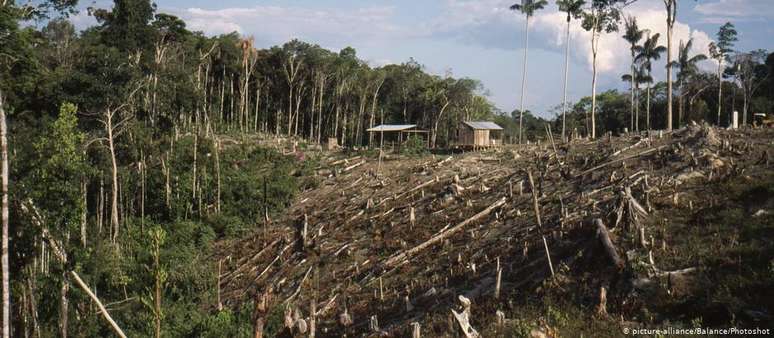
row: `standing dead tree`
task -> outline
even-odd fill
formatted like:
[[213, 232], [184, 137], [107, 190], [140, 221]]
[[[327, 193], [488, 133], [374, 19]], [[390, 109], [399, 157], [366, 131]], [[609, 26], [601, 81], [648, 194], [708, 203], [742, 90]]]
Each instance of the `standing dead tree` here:
[[10, 305], [9, 260], [8, 256], [9, 238], [9, 220], [8, 197], [8, 178], [9, 174], [8, 165], [8, 149], [7, 132], [6, 115], [3, 107], [4, 103], [2, 93], [0, 90], [0, 150], [2, 153], [1, 173], [2, 177], [2, 299], [3, 303], [2, 308], [2, 337], [10, 337]]
[[[109, 150], [111, 161], [111, 176], [112, 180], [111, 205], [111, 217], [112, 241], [115, 242], [119, 233], [119, 213], [118, 202], [119, 196], [118, 173], [118, 167], [115, 142], [117, 138], [127, 130], [128, 123], [135, 117], [131, 109], [127, 109], [132, 97], [144, 86], [140, 83], [127, 97], [124, 103], [117, 106], [108, 105], [101, 113], [85, 115], [95, 116], [97, 121], [103, 125], [105, 135], [91, 140], [83, 147], [86, 148], [92, 143], [99, 143], [106, 146]], [[125, 112], [124, 116], [120, 116]]]

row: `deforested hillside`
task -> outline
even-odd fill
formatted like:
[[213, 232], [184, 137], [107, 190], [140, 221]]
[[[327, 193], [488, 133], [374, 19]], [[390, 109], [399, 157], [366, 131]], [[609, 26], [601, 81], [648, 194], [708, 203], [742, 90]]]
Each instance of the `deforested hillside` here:
[[774, 282], [774, 215], [773, 132], [769, 129], [730, 131], [694, 124], [673, 133], [654, 133], [649, 136], [603, 137], [596, 141], [578, 140], [561, 145], [552, 142], [463, 154], [406, 156], [398, 154], [350, 153], [323, 153], [316, 188], [300, 193], [282, 217], [260, 221], [254, 233], [241, 240], [219, 243], [216, 258], [223, 268], [219, 278], [221, 306], [249, 314], [266, 335], [299, 335], [313, 329], [318, 336], [409, 336], [416, 331], [428, 337], [468, 335], [497, 336], [541, 335], [552, 336], [620, 336], [623, 328], [654, 327], [666, 323], [678, 327], [770, 326], [774, 295], [769, 294]]

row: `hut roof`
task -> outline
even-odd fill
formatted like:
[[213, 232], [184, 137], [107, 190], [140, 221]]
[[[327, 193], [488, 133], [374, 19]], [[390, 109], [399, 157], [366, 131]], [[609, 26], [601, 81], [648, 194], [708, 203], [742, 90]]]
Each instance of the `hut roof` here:
[[410, 124], [408, 125], [382, 125], [376, 126], [366, 130], [369, 132], [392, 131], [402, 131], [412, 129], [416, 127], [416, 125], [414, 124]]
[[495, 123], [490, 121], [465, 121], [464, 124], [475, 130], [502, 130], [504, 129]]

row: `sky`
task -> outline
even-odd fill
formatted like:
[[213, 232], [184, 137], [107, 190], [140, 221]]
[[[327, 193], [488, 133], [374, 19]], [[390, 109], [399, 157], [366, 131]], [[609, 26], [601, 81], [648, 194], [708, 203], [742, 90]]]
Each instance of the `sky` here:
[[[281, 44], [295, 38], [337, 51], [348, 46], [355, 47], [359, 57], [375, 67], [415, 59], [430, 73], [478, 79], [482, 82], [487, 96], [501, 111], [511, 111], [520, 107], [525, 38], [525, 17], [507, 8], [517, 0], [208, 0], [156, 0], [158, 11], [179, 16], [187, 22], [189, 29], [215, 35], [235, 31], [255, 38], [256, 47], [263, 48]], [[673, 45], [676, 50], [680, 40], [694, 39], [694, 53], [708, 54], [707, 46], [723, 23], [732, 22], [738, 30], [737, 50], [774, 49], [774, 0], [678, 0], [678, 12]], [[542, 117], [553, 117], [562, 101], [565, 54], [565, 15], [559, 11], [553, 0], [549, 0], [548, 6], [530, 19], [526, 93], [524, 107]], [[598, 91], [628, 88], [620, 76], [627, 72], [631, 60], [628, 43], [621, 37], [622, 31], [601, 36], [598, 60]], [[580, 21], [573, 20], [570, 30], [570, 62], [568, 100], [572, 102], [591, 94], [591, 35], [580, 27]], [[666, 45], [666, 13], [662, 0], [639, 0], [625, 9], [625, 14], [637, 17], [640, 28], [648, 28], [653, 34], [661, 32], [660, 44]], [[83, 9], [71, 19], [79, 29], [96, 23]], [[665, 76], [665, 56], [653, 66], [655, 81], [663, 81]], [[111, 7], [112, 0], [81, 1], [81, 6]], [[709, 71], [717, 66], [712, 61], [704, 61], [700, 67]]]

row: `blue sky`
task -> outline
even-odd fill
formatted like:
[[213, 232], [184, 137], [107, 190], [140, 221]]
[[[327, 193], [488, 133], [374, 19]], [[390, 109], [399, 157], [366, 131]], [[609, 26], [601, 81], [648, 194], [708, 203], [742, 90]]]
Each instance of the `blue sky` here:
[[[191, 30], [199, 30], [211, 35], [235, 31], [255, 37], [257, 47], [268, 47], [296, 38], [335, 50], [348, 46], [356, 48], [358, 55], [374, 66], [403, 62], [412, 57], [425, 66], [430, 73], [444, 74], [450, 71], [455, 77], [469, 77], [481, 80], [491, 101], [501, 110], [510, 111], [519, 106], [524, 40], [524, 17], [507, 9], [515, 0], [369, 0], [266, 0], [262, 1], [234, 0], [157, 0], [158, 11], [176, 15], [186, 20]], [[774, 51], [774, 0], [679, 0], [674, 47], [683, 39], [694, 38], [694, 52], [706, 52], [706, 46], [714, 37], [718, 27], [727, 21], [734, 23], [740, 35], [736, 48], [744, 51], [760, 48]], [[558, 12], [553, 0], [549, 0], [549, 6], [531, 19], [527, 93], [525, 107], [542, 116], [553, 116], [552, 108], [561, 103], [564, 59], [564, 15]], [[626, 88], [619, 76], [627, 70], [630, 57], [626, 42], [620, 37], [621, 33], [603, 35], [598, 63], [600, 67], [598, 91], [614, 88]], [[590, 94], [591, 80], [590, 36], [575, 21], [571, 27], [571, 61], [569, 99], [573, 101]], [[666, 16], [662, 0], [640, 0], [626, 9], [627, 14], [637, 16], [641, 28], [663, 33], [662, 44], [665, 44]], [[94, 23], [84, 10], [72, 19], [80, 29]], [[110, 7], [111, 1], [100, 0], [95, 2], [82, 1], [82, 6]], [[664, 56], [654, 75], [658, 81], [665, 79]], [[710, 61], [705, 61], [702, 68], [712, 69], [715, 65]]]

